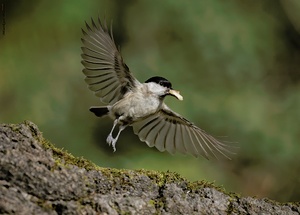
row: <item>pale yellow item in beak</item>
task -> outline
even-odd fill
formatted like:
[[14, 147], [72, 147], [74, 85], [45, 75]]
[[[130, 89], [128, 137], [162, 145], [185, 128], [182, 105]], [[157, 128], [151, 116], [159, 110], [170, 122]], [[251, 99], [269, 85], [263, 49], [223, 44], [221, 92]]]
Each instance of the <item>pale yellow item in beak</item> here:
[[180, 92], [172, 89], [168, 91], [170, 92], [169, 93], [174, 96], [179, 100], [183, 100], [183, 98], [180, 94]]

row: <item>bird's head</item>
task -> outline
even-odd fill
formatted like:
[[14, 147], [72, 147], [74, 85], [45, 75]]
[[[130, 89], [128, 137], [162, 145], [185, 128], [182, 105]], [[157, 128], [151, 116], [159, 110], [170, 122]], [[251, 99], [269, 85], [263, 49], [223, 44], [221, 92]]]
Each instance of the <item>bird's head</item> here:
[[183, 98], [180, 94], [180, 92], [175, 90], [172, 88], [172, 84], [166, 79], [162, 77], [156, 76], [151, 78], [144, 82], [149, 84], [149, 90], [153, 91], [152, 92], [157, 94], [162, 97], [169, 95], [176, 97], [179, 100], [183, 100]]

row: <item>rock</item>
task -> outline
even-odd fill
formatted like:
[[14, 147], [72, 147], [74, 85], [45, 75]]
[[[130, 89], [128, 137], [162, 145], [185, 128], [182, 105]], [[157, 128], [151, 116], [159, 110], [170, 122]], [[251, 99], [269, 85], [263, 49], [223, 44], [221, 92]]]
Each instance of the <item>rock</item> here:
[[29, 121], [19, 124], [0, 124], [0, 214], [300, 214], [300, 203], [280, 203], [266, 199], [258, 199], [250, 197], [240, 197], [234, 194], [229, 194], [220, 188], [204, 181], [190, 182], [175, 173], [138, 170], [137, 171], [102, 168], [82, 158], [76, 158], [68, 153], [56, 148], [46, 140], [42, 136], [36, 125]]

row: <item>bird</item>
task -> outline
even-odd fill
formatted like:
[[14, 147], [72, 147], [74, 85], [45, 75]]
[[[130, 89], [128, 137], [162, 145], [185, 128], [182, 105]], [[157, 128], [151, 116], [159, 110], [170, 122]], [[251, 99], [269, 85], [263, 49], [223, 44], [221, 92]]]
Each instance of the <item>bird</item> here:
[[[198, 158], [200, 154], [207, 159], [213, 158], [223, 157], [231, 159], [228, 155], [232, 153], [228, 144], [214, 137], [198, 127], [193, 123], [169, 108], [164, 102], [165, 96], [171, 96], [181, 101], [183, 98], [179, 91], [173, 89], [171, 82], [165, 78], [158, 76], [152, 77], [142, 83], [135, 78], [123, 60], [119, 47], [117, 48], [113, 35], [112, 28], [112, 21], [109, 29], [105, 19], [103, 23], [98, 16], [98, 20], [91, 19], [91, 24], [85, 23], [86, 29], [82, 29], [82, 36], [81, 40], [83, 45], [81, 48], [82, 52], [81, 56], [85, 81], [89, 89], [107, 106], [93, 106], [88, 109], [98, 117], [109, 116], [113, 121], [113, 126], [106, 140], [109, 145], [116, 151], [116, 143], [121, 133], [126, 127], [131, 126], [135, 134], [150, 147], [155, 147], [160, 151], [167, 151], [171, 154], [178, 152], [184, 154], [188, 154]], [[113, 132], [118, 126], [118, 132], [113, 138]]]

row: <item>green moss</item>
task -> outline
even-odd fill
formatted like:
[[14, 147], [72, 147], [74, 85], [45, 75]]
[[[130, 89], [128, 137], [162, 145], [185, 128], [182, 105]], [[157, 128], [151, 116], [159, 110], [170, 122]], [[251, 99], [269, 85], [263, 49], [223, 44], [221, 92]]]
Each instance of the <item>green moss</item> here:
[[[164, 172], [159, 171], [147, 170], [142, 169], [138, 170], [117, 169], [111, 168], [104, 168], [100, 167], [89, 161], [81, 157], [81, 158], [74, 157], [74, 156], [63, 149], [56, 148], [53, 144], [44, 138], [43, 138], [42, 134], [38, 129], [35, 124], [25, 120], [24, 124], [30, 128], [32, 136], [47, 150], [51, 150], [53, 157], [55, 161], [55, 165], [51, 168], [67, 167], [70, 165], [78, 166], [80, 168], [85, 168], [87, 171], [92, 170], [101, 171], [102, 174], [112, 181], [118, 181], [118, 184], [124, 185], [128, 185], [128, 183], [132, 183], [132, 180], [127, 179], [134, 179], [135, 177], [144, 175], [150, 179], [155, 184], [159, 187], [160, 191], [166, 184], [175, 183], [179, 184], [185, 190], [191, 192], [196, 192], [204, 188], [213, 188], [220, 192], [221, 192], [228, 196], [229, 205], [228, 203], [227, 213], [230, 214], [233, 212], [236, 212], [233, 203], [239, 201], [241, 195], [234, 193], [230, 192], [226, 192], [224, 188], [220, 186], [216, 186], [214, 183], [205, 181], [204, 180], [200, 181], [190, 182], [178, 174], [170, 171]], [[156, 198], [158, 199], [149, 200], [149, 204], [154, 206], [157, 209], [165, 207], [165, 198]], [[299, 207], [300, 203], [280, 203], [267, 199], [263, 200], [275, 205], [285, 205]], [[46, 210], [51, 210], [52, 206], [46, 202], [40, 200], [36, 203]], [[20, 132], [22, 124], [14, 125], [16, 124], [12, 124], [8, 126], [10, 126], [13, 131]], [[127, 212], [117, 211], [121, 214], [127, 214]], [[81, 200], [78, 200], [79, 206], [80, 207]], [[115, 208], [117, 210], [119, 209]]]
[[79, 158], [73, 156], [73, 155], [62, 149], [57, 148], [51, 143], [47, 140], [43, 138], [41, 142], [44, 148], [49, 149], [52, 151], [54, 159], [56, 160], [57, 164], [66, 165], [73, 165], [77, 166], [81, 168], [85, 168], [87, 170], [100, 170], [100, 168], [95, 164], [90, 161], [86, 160], [86, 159], [81, 157]]
[[162, 201], [156, 200], [151, 200], [148, 202], [151, 206], [152, 205], [156, 208], [160, 208], [164, 206], [164, 203]]
[[[55, 160], [55, 168], [62, 166], [74, 165], [83, 168], [85, 168], [87, 171], [92, 170], [102, 171], [100, 172], [109, 179], [114, 179], [118, 178], [122, 183], [126, 184], [131, 180], [126, 180], [126, 178], [131, 179], [139, 175], [144, 175], [150, 178], [158, 187], [162, 187], [166, 184], [173, 183], [186, 183], [186, 189], [193, 191], [206, 187], [213, 188], [228, 195], [223, 188], [219, 186], [215, 186], [213, 183], [205, 181], [200, 181], [190, 182], [188, 181], [177, 173], [168, 171], [164, 172], [159, 171], [147, 170], [142, 169], [138, 170], [115, 169], [113, 168], [102, 168], [91, 162], [81, 157], [79, 158], [74, 156], [63, 149], [60, 149], [56, 147], [49, 141], [42, 137], [42, 133], [38, 131], [36, 125], [28, 121], [23, 122], [29, 127], [31, 131], [33, 136], [37, 141], [41, 143], [44, 148], [52, 151], [53, 157]], [[161, 202], [156, 201], [152, 203], [154, 203], [157, 207], [161, 207]], [[19, 129], [17, 125], [14, 129]], [[237, 198], [234, 195], [233, 198]]]
[[[85, 168], [87, 170], [97, 170], [101, 169], [98, 166], [91, 162], [81, 157], [82, 158], [77, 158], [73, 156], [73, 155], [62, 149], [60, 149], [56, 147], [49, 141], [44, 138], [41, 133], [36, 126], [36, 125], [31, 122], [26, 120], [24, 123], [26, 125], [30, 128], [32, 136], [47, 150], [51, 150], [53, 154], [53, 159], [54, 157], [57, 166], [64, 165], [64, 166], [69, 165], [73, 165], [77, 166], [81, 168]], [[20, 124], [15, 125], [13, 124], [12, 123], [11, 127], [14, 131], [18, 131], [19, 128], [20, 130]]]
[[[222, 187], [214, 185], [214, 183], [205, 181], [201, 181], [189, 182], [184, 178], [177, 173], [168, 171], [166, 172], [157, 171], [140, 169], [141, 170], [114, 169], [116, 168], [104, 168], [100, 167], [93, 163], [83, 158], [79, 158], [75, 157], [71, 154], [62, 149], [57, 148], [51, 143], [42, 137], [41, 141], [42, 145], [47, 149], [52, 150], [53, 155], [58, 166], [61, 165], [74, 165], [87, 170], [95, 170], [100, 171], [109, 179], [120, 178], [118, 179], [132, 178], [138, 175], [144, 175], [148, 177], [159, 187], [161, 187], [168, 183], [172, 183], [187, 182], [187, 189], [191, 190], [191, 191], [200, 189], [205, 187], [214, 188], [220, 192], [227, 193]], [[123, 182], [126, 183], [125, 179]]]
[[[193, 191], [199, 189], [206, 187], [214, 188], [221, 192], [225, 193], [225, 190], [221, 187], [215, 186], [213, 183], [205, 181], [188, 182], [188, 181], [177, 173], [172, 172], [168, 171], [166, 172], [147, 170], [142, 169], [138, 170], [115, 169], [113, 168], [102, 168], [87, 160], [81, 157], [79, 158], [75, 157], [63, 149], [60, 149], [56, 147], [50, 142], [44, 138], [43, 139], [42, 133], [38, 131], [36, 125], [29, 121], [25, 121], [24, 124], [26, 124], [30, 129], [34, 138], [41, 143], [44, 148], [52, 151], [54, 159], [56, 164], [55, 167], [73, 165], [84, 168], [88, 171], [93, 170], [101, 171], [103, 175], [109, 179], [113, 179], [118, 178], [124, 183], [128, 183], [126, 177], [131, 179], [139, 175], [144, 175], [148, 177], [159, 187], [161, 187], [169, 183], [177, 183], [182, 182], [186, 183], [186, 189]], [[15, 129], [20, 128], [16, 124]]]
[[160, 187], [167, 183], [174, 183], [182, 181], [185, 181], [186, 179], [182, 177], [177, 173], [168, 171], [166, 172], [155, 171], [143, 170], [139, 170], [138, 172], [142, 174], [144, 174], [148, 176], [154, 182]]
[[202, 180], [201, 181], [197, 181], [191, 182], [188, 184], [188, 188], [191, 190], [197, 190], [203, 188], [214, 188], [222, 192], [224, 192], [224, 191], [221, 187], [217, 186], [215, 186], [213, 182], [209, 182]]
[[45, 210], [45, 212], [49, 212], [53, 211], [52, 203], [41, 199], [38, 199], [36, 202], [36, 204]]

